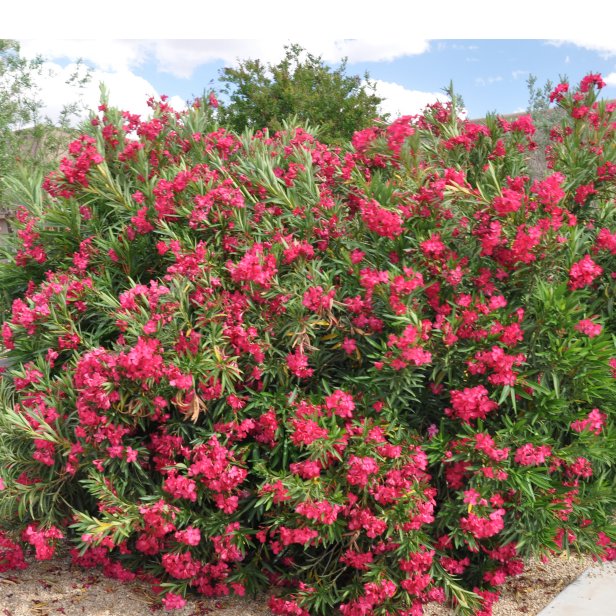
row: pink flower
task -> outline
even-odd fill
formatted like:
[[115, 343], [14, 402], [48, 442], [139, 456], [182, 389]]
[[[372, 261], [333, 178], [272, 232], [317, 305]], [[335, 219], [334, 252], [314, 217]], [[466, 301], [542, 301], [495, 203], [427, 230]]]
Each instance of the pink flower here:
[[306, 378], [311, 377], [314, 371], [312, 368], [308, 368], [308, 358], [298, 347], [294, 352], [287, 355], [286, 358], [286, 362], [289, 369], [294, 375], [300, 378]]
[[200, 543], [201, 539], [200, 529], [190, 526], [184, 530], [175, 532], [174, 536], [177, 541], [186, 545], [196, 546]]
[[351, 261], [353, 264], [357, 264], [361, 262], [365, 256], [364, 252], [358, 249], [354, 249], [354, 250], [350, 252], [350, 257]]
[[348, 530], [355, 530], [364, 529], [366, 532], [366, 536], [370, 538], [375, 538], [383, 533], [387, 528], [387, 524], [384, 520], [377, 518], [368, 508], [361, 508], [357, 509], [352, 509], [348, 517], [349, 520], [348, 525]]
[[179, 372], [171, 378], [169, 382], [170, 385], [179, 389], [187, 390], [193, 388], [193, 379], [192, 375], [188, 374], [183, 374]]
[[37, 524], [29, 524], [27, 528], [22, 533], [22, 540], [35, 547], [35, 558], [38, 560], [49, 560], [54, 557], [56, 540], [64, 538], [63, 534], [56, 526], [40, 529]]
[[465, 518], [461, 518], [460, 523], [460, 527], [462, 530], [470, 533], [478, 539], [488, 538], [497, 534], [504, 528], [504, 522], [503, 518], [505, 513], [505, 509], [498, 509], [490, 514], [488, 518], [484, 518], [471, 513]]
[[341, 347], [344, 351], [346, 354], [350, 355], [356, 350], [357, 346], [357, 345], [355, 340], [351, 338], [345, 337], [342, 343], [341, 342]]
[[314, 249], [311, 244], [305, 241], [299, 242], [297, 240], [293, 240], [293, 242], [284, 250], [283, 255], [284, 256], [283, 261], [286, 265], [291, 263], [300, 257], [303, 257], [308, 260], [312, 259], [314, 256]]
[[282, 599], [274, 596], [270, 596], [268, 606], [272, 613], [282, 616], [310, 616], [309, 612], [299, 606], [296, 601]]
[[612, 255], [616, 255], [616, 232], [612, 233], [606, 228], [602, 228], [597, 235], [596, 241], [595, 248], [599, 250], [608, 250]]
[[593, 183], [592, 182], [586, 185], [581, 185], [577, 188], [575, 193], [574, 200], [578, 205], [584, 205], [590, 196], [597, 193]]
[[494, 209], [498, 216], [505, 216], [511, 213], [517, 212], [522, 206], [524, 199], [524, 194], [512, 190], [505, 187], [502, 191], [502, 196], [497, 197], [494, 199], [492, 204]]
[[302, 545], [309, 543], [319, 535], [318, 531], [314, 530], [315, 529], [303, 528], [293, 529], [282, 526], [279, 527], [280, 538], [284, 546], [287, 546], [296, 543]]
[[233, 540], [240, 526], [239, 522], [234, 522], [226, 526], [224, 534], [215, 536], [211, 538], [216, 553], [221, 561], [228, 562], [240, 562], [244, 557], [244, 555], [240, 549], [234, 544]]
[[368, 566], [373, 560], [373, 553], [371, 552], [361, 553], [349, 548], [340, 558], [340, 562], [356, 569], [365, 571], [368, 570]]
[[289, 468], [292, 473], [298, 475], [304, 479], [312, 479], [320, 476], [322, 468], [320, 462], [311, 460], [306, 460], [301, 462], [291, 463]]
[[587, 93], [592, 86], [596, 86], [599, 90], [606, 86], [606, 84], [599, 73], [595, 74], [590, 73], [583, 78], [580, 83], [580, 92]]
[[546, 445], [535, 446], [530, 443], [528, 443], [517, 449], [514, 457], [514, 461], [519, 464], [525, 466], [531, 466], [543, 464], [547, 458], [551, 455], [551, 448]]
[[575, 325], [574, 329], [586, 335], [591, 338], [598, 336], [602, 330], [602, 326], [588, 319], [582, 319]]
[[386, 129], [388, 147], [391, 149], [394, 154], [399, 155], [400, 153], [401, 147], [407, 137], [414, 134], [415, 130], [411, 125], [412, 116], [402, 116], [393, 121]]
[[274, 504], [278, 504], [290, 500], [288, 492], [280, 480], [279, 480], [274, 484], [265, 484], [258, 493], [262, 495], [271, 493], [274, 494], [273, 501]]
[[336, 521], [338, 514], [342, 509], [341, 505], [332, 504], [327, 501], [319, 501], [315, 502], [304, 502], [300, 503], [295, 507], [295, 511], [306, 518], [323, 524], [330, 525]]
[[531, 115], [522, 115], [515, 120], [511, 124], [511, 131], [519, 131], [531, 136], [535, 133], [535, 129]]
[[3, 344], [7, 350], [12, 350], [15, 348], [13, 340], [13, 334], [8, 322], [5, 321], [2, 325], [2, 332]]
[[232, 280], [237, 283], [242, 282], [251, 282], [266, 288], [271, 287], [271, 280], [277, 274], [276, 260], [275, 256], [271, 254], [266, 255], [264, 251], [264, 245], [260, 243], [256, 243], [249, 249], [238, 263], [227, 262], [227, 267], [230, 271]]
[[25, 560], [23, 549], [19, 543], [14, 542], [6, 535], [4, 531], [0, 531], [0, 573], [14, 569], [25, 569], [28, 565]]
[[170, 592], [168, 592], [162, 600], [165, 610], [170, 611], [176, 609], [180, 609], [184, 607], [187, 603], [185, 599], [181, 596]]
[[569, 88], [569, 83], [559, 83], [556, 87], [549, 95], [549, 99], [551, 103], [555, 102], [558, 103], [564, 98], [564, 94], [568, 92]]
[[438, 258], [445, 252], [446, 248], [445, 244], [443, 243], [439, 234], [432, 234], [430, 238], [420, 243], [420, 248], [424, 255], [429, 258]]
[[568, 468], [568, 473], [573, 476], [588, 478], [592, 476], [593, 472], [592, 467], [590, 463], [586, 458], [582, 457], [578, 457]]
[[474, 360], [467, 362], [469, 374], [485, 374], [488, 369], [494, 372], [488, 376], [488, 382], [494, 385], [507, 385], [511, 386], [515, 384], [517, 379], [517, 373], [513, 370], [513, 366], [522, 364], [526, 359], [523, 354], [509, 355], [501, 348], [494, 345], [490, 351], [481, 351], [475, 354]]
[[452, 408], [445, 409], [446, 415], [460, 418], [464, 422], [468, 423], [473, 419], [486, 417], [488, 413], [498, 408], [498, 404], [489, 398], [487, 389], [484, 386], [480, 385], [473, 388], [466, 388], [462, 390], [452, 390], [450, 393]]
[[369, 476], [375, 474], [379, 471], [379, 466], [375, 459], [370, 457], [363, 457], [351, 456], [348, 463], [349, 470], [347, 474], [347, 480], [349, 484], [364, 487], [368, 484]]
[[323, 310], [330, 310], [332, 306], [336, 290], [332, 289], [326, 294], [321, 286], [314, 287], [310, 287], [304, 294], [302, 303], [305, 307], [314, 312], [320, 312]]
[[172, 471], [165, 480], [163, 484], [163, 490], [170, 494], [175, 498], [183, 498], [195, 503], [197, 499], [197, 494], [196, 490], [197, 486], [196, 482], [182, 475], [178, 475], [176, 471]]
[[431, 439], [435, 437], [439, 432], [439, 428], [436, 424], [432, 424], [428, 427], [427, 431], [428, 437]]
[[584, 288], [592, 283], [596, 277], [600, 276], [603, 272], [603, 268], [596, 264], [589, 255], [585, 255], [582, 259], [571, 266], [569, 274], [569, 286], [572, 290]]
[[470, 560], [468, 557], [458, 560], [444, 556], [440, 556], [440, 562], [444, 569], [451, 574], [456, 575], [462, 575], [467, 567], [470, 565]]
[[607, 414], [601, 412], [598, 408], [594, 408], [585, 419], [575, 421], [571, 423], [571, 428], [577, 432], [581, 432], [587, 429], [591, 432], [596, 435], [600, 434], [605, 424], [607, 418]]
[[334, 414], [342, 418], [352, 418], [355, 405], [352, 395], [340, 390], [336, 390], [331, 395], [326, 397], [325, 402], [325, 407]]
[[369, 202], [363, 201], [360, 206], [362, 220], [370, 230], [376, 233], [380, 236], [393, 239], [402, 234], [402, 219], [398, 214], [382, 207], [374, 200]]
[[293, 419], [291, 423], [295, 429], [291, 436], [291, 440], [296, 446], [303, 445], [308, 445], [318, 439], [327, 438], [329, 435], [328, 431], [324, 428], [318, 425], [315, 421], [308, 419]]
[[565, 176], [560, 173], [555, 173], [542, 180], [535, 180], [532, 186], [532, 192], [536, 195], [539, 202], [545, 206], [556, 206], [565, 196], [565, 192], [562, 187], [562, 185], [565, 181]]
[[189, 579], [195, 576], [199, 571], [200, 565], [199, 561], [194, 561], [189, 551], [182, 553], [167, 553], [163, 555], [161, 561], [163, 566], [169, 575], [177, 579]]

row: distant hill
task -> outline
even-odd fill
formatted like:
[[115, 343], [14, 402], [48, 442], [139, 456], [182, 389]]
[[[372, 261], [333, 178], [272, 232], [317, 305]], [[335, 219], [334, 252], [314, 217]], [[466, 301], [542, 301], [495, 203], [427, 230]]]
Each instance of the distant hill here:
[[[51, 169], [57, 165], [62, 158], [68, 154], [68, 145], [78, 132], [47, 126], [38, 126], [36, 127], [17, 130], [13, 134], [16, 143], [15, 152], [15, 158], [17, 162], [23, 162], [29, 165]], [[12, 213], [12, 204], [0, 203], [0, 237], [11, 230], [10, 221]]]
[[68, 145], [78, 132], [75, 130], [71, 131], [62, 129], [55, 127], [39, 126], [37, 127], [18, 130], [14, 134], [17, 140], [17, 153], [20, 158], [25, 161], [31, 161], [35, 164], [49, 165], [53, 165], [59, 161], [68, 154]]

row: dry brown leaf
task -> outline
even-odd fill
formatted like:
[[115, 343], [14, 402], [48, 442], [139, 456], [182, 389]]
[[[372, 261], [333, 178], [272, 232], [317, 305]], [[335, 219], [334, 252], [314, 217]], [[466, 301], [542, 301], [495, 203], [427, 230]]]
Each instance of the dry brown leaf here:
[[206, 411], [207, 407], [204, 401], [198, 396], [194, 390], [193, 390], [191, 398], [187, 403], [182, 395], [179, 392], [174, 399], [174, 402], [179, 411], [184, 415], [185, 419], [189, 420], [195, 423], [198, 419], [201, 413]]
[[48, 609], [48, 605], [46, 602], [38, 600], [31, 600], [32, 605], [30, 609], [31, 613], [40, 616], [48, 616], [49, 612]]
[[159, 603], [159, 600], [156, 595], [147, 589], [142, 587], [137, 586], [132, 588], [131, 589], [135, 599], [140, 602], [147, 605], [151, 606]]

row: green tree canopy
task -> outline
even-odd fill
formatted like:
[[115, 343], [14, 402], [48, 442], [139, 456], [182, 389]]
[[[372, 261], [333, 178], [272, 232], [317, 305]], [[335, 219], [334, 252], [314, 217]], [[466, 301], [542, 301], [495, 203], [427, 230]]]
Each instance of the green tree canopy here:
[[[548, 174], [548, 170], [545, 153], [545, 149], [550, 143], [550, 130], [555, 126], [560, 125], [567, 115], [565, 111], [557, 106], [551, 105], [550, 94], [554, 88], [553, 82], [548, 79], [543, 86], [537, 86], [537, 76], [530, 74], [527, 79], [528, 97], [527, 111], [532, 117], [536, 129], [535, 140], [537, 147], [531, 154], [530, 166], [531, 178], [543, 178]], [[569, 81], [566, 76], [561, 75], [559, 79], [561, 83]]]
[[19, 42], [7, 39], [0, 39], [0, 208], [9, 210], [13, 208], [12, 185], [34, 174], [44, 173], [57, 166], [57, 162], [66, 151], [66, 147], [76, 131], [84, 105], [77, 99], [77, 90], [83, 87], [90, 80], [90, 71], [80, 61], [66, 82], [76, 89], [76, 99], [64, 104], [57, 118], [51, 119], [43, 114], [44, 104], [40, 97], [36, 77], [42, 73], [44, 60], [41, 56], [31, 59], [21, 56]]
[[[0, 39], [0, 178], [5, 177], [14, 165], [16, 156], [15, 152], [17, 136], [15, 131], [34, 122], [40, 108], [40, 104], [35, 95], [33, 76], [40, 68], [42, 59], [28, 60], [20, 56], [18, 43], [12, 40]], [[2, 185], [0, 181], [0, 195], [2, 195]]]
[[373, 119], [380, 115], [378, 107], [382, 100], [375, 92], [375, 83], [370, 81], [367, 72], [363, 77], [346, 75], [347, 61], [345, 57], [337, 69], [332, 69], [324, 63], [321, 56], [314, 56], [298, 45], [285, 46], [285, 56], [277, 65], [265, 64], [257, 59], [242, 60], [237, 67], [227, 67], [221, 70], [222, 91], [228, 96], [229, 102], [220, 106], [219, 115], [221, 122], [240, 132], [248, 128], [277, 130], [281, 129], [285, 120], [294, 117], [297, 121], [319, 127], [319, 138], [326, 142], [340, 142], [350, 139], [354, 132], [370, 125]]

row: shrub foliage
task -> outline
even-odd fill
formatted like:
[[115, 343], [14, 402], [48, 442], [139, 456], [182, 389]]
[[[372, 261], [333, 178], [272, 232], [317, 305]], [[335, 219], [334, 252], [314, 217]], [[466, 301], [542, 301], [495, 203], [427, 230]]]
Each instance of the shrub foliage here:
[[212, 595], [273, 590], [269, 605], [275, 614], [418, 615], [428, 602], [449, 602], [463, 613], [489, 614], [503, 580], [522, 571], [526, 557], [570, 550], [588, 551], [603, 559], [616, 557], [613, 526], [616, 386], [616, 258], [614, 105], [596, 101], [602, 78], [590, 74], [573, 93], [561, 83], [552, 95], [568, 117], [552, 130], [546, 178], [532, 181], [525, 172], [535, 130], [528, 115], [511, 123], [493, 116], [482, 126], [458, 119], [454, 105], [434, 104], [422, 114], [356, 132], [348, 149], [328, 147], [300, 128], [239, 136], [215, 125], [205, 100], [181, 114], [154, 100], [149, 121], [102, 105], [88, 132], [70, 145], [69, 155], [41, 186], [22, 181], [16, 243], [0, 270], [7, 311], [2, 330], [9, 366], [1, 382], [3, 403], [0, 418], [0, 569], [25, 566], [24, 550], [49, 559], [59, 541], [68, 540], [75, 562], [127, 581], [139, 575], [161, 591], [166, 608], [181, 607], [189, 591]]

